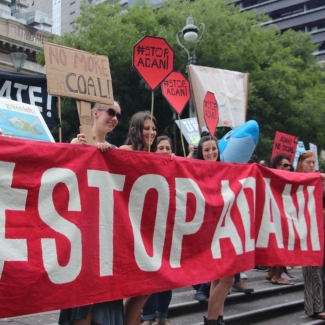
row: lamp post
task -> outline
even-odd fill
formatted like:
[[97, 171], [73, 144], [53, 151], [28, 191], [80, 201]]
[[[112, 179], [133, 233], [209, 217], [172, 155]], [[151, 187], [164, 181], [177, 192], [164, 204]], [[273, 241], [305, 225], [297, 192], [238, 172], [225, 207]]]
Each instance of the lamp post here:
[[12, 62], [14, 67], [16, 70], [16, 72], [19, 72], [23, 66], [27, 58], [27, 55], [25, 53], [19, 52], [15, 52], [10, 54], [9, 55], [9, 56]]
[[[195, 53], [196, 49], [202, 38], [204, 33], [205, 27], [204, 23], [200, 23], [196, 26], [195, 24], [194, 26], [194, 19], [190, 15], [186, 20], [186, 25], [182, 30], [178, 31], [176, 35], [176, 39], [181, 48], [185, 51], [186, 51], [188, 58], [187, 63], [188, 65], [192, 64], [196, 64], [196, 55]], [[196, 42], [193, 50], [192, 55], [191, 55], [189, 50], [182, 44], [180, 40], [182, 38], [187, 42]], [[189, 103], [189, 113], [190, 117], [194, 117], [195, 115], [193, 103], [192, 98], [190, 98]], [[187, 74], [187, 70], [186, 68], [186, 72]]]

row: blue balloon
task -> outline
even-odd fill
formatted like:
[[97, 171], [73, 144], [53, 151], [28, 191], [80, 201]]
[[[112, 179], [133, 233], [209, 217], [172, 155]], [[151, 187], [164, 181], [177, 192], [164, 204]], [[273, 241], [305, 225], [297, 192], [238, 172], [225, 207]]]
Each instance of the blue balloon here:
[[259, 128], [258, 124], [255, 120], [251, 120], [238, 127], [228, 132], [224, 137], [220, 139], [218, 143], [218, 147], [220, 152], [220, 157], [222, 162], [230, 162], [247, 163], [251, 157], [254, 151], [258, 141], [259, 135]]

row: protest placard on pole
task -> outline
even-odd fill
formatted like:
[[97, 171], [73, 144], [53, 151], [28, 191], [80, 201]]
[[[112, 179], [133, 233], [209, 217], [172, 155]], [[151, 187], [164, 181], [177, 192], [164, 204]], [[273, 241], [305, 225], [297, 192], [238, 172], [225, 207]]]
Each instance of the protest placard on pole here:
[[89, 143], [93, 143], [93, 137], [91, 131], [91, 115], [90, 102], [97, 102], [105, 104], [113, 104], [114, 102], [110, 70], [108, 58], [105, 56], [93, 54], [71, 48], [45, 42], [44, 45], [44, 52], [46, 64], [46, 72], [48, 87], [48, 92], [52, 95], [76, 98], [81, 127]]
[[284, 133], [277, 131], [276, 132], [275, 137], [274, 139], [272, 152], [271, 159], [275, 156], [279, 154], [284, 154], [290, 157], [290, 163], [293, 164], [298, 140], [298, 137]]
[[172, 72], [169, 76], [165, 78], [161, 85], [163, 95], [175, 111], [176, 111], [180, 116], [184, 108], [190, 98], [190, 86], [188, 80], [184, 77], [182, 73], [178, 72]]
[[[133, 49], [133, 66], [152, 91], [151, 116], [151, 122], [153, 117], [154, 103], [154, 91], [169, 74], [173, 71], [174, 65], [174, 51], [166, 41], [165, 39], [151, 36], [146, 36], [136, 44]], [[149, 144], [148, 151], [150, 151], [150, 142]]]
[[219, 121], [219, 113], [218, 104], [216, 100], [215, 95], [211, 92], [207, 92], [204, 98], [203, 103], [203, 108], [204, 118], [207, 126], [211, 135], [213, 136], [214, 134]]
[[133, 49], [133, 66], [139, 74], [144, 80], [153, 92], [157, 88], [166, 77], [173, 71], [174, 67], [174, 51], [166, 41], [165, 39], [151, 36], [146, 36], [136, 44]]
[[[198, 124], [196, 116], [191, 118], [183, 119], [179, 120], [181, 121], [175, 120], [176, 125], [181, 129], [182, 127], [182, 132], [186, 140], [189, 144], [191, 143], [197, 146], [200, 140], [200, 136]], [[181, 123], [181, 127], [180, 127], [180, 123]]]

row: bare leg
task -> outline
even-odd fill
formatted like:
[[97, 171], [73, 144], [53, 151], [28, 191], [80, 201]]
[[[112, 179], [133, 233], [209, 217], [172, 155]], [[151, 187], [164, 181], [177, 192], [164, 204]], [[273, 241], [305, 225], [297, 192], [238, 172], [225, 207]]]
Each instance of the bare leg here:
[[275, 266], [271, 266], [273, 267], [270, 267], [269, 272], [268, 270], [267, 277], [270, 279], [272, 279], [273, 275], [274, 277], [276, 267]]
[[127, 298], [124, 305], [125, 325], [139, 325], [141, 321], [141, 310], [147, 300], [150, 296], [150, 294], [148, 295], [139, 296]]
[[281, 274], [283, 273], [283, 266], [275, 266], [275, 272], [273, 276], [276, 278], [281, 278]]
[[74, 321], [73, 324], [76, 325], [90, 325], [92, 321], [92, 306], [90, 306], [89, 309], [87, 316], [87, 319], [83, 320]]
[[223, 315], [224, 309], [224, 302], [230, 289], [232, 286], [234, 281], [234, 277], [232, 276], [228, 276], [230, 277], [226, 277], [219, 280], [215, 280], [211, 282], [210, 295], [209, 301], [208, 304], [208, 308], [207, 319], [211, 320], [218, 319], [218, 315]]

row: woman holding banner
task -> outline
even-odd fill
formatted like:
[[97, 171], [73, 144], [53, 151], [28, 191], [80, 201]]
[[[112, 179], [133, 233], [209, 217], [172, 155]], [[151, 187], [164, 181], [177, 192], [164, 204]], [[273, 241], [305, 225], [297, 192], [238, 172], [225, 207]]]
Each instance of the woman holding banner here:
[[[61, 310], [59, 320], [59, 325], [124, 325], [123, 300], [114, 300], [116, 301], [103, 302], [81, 307], [77, 307]], [[113, 105], [109, 105], [96, 103], [91, 113], [92, 115], [92, 128], [93, 136], [97, 146], [102, 152], [106, 152], [109, 148], [114, 146], [105, 141], [106, 134], [113, 130], [121, 119], [121, 110], [118, 103], [115, 101]], [[87, 140], [85, 135], [81, 133], [70, 142], [77, 144], [87, 144]]]
[[[288, 272], [287, 271], [285, 266], [277, 265], [270, 268], [266, 277], [266, 280], [271, 281], [272, 284], [283, 285], [294, 285]], [[290, 157], [284, 154], [279, 154], [275, 156], [274, 156], [271, 162], [271, 168], [286, 171], [290, 171], [291, 166], [290, 161]]]
[[[324, 292], [325, 288], [325, 258], [322, 266], [310, 266], [302, 268], [304, 283], [304, 307], [305, 311], [308, 316], [316, 318], [325, 320], [325, 311], [324, 300], [325, 296]], [[308, 151], [301, 153], [298, 159], [298, 163], [295, 172], [301, 172], [308, 173], [315, 172], [315, 164], [316, 160], [315, 156], [313, 152]], [[323, 181], [323, 188], [324, 186], [324, 180], [325, 174], [321, 174]], [[324, 206], [324, 195], [323, 197], [323, 208]]]
[[[128, 150], [147, 151], [155, 152], [157, 148], [157, 123], [155, 117], [151, 116], [150, 111], [141, 111], [134, 114], [131, 119], [130, 124], [128, 135], [124, 145], [121, 146], [120, 149]], [[125, 325], [139, 325], [141, 320], [141, 310], [148, 298], [149, 298], [150, 294], [146, 294], [148, 295], [136, 296], [127, 298], [124, 305], [124, 309]]]
[[[143, 321], [140, 325], [152, 325], [155, 319], [156, 321], [155, 325], [172, 325], [168, 318], [167, 319], [168, 310], [172, 297], [172, 290], [165, 291], [152, 294], [146, 302], [142, 309], [142, 315], [141, 317]], [[157, 139], [157, 148], [156, 153], [171, 155], [173, 160], [172, 145], [171, 139], [167, 136], [159, 136]]]
[[[224, 307], [224, 303], [229, 291], [234, 283], [234, 276], [232, 275], [220, 279], [211, 281], [210, 292], [210, 297], [208, 303], [208, 308], [207, 317], [204, 317], [204, 325], [225, 325], [223, 319]], [[212, 136], [207, 132], [203, 132], [198, 147], [197, 159], [213, 161], [220, 161], [218, 148], [217, 144], [218, 140], [216, 137]]]
[[120, 149], [128, 150], [149, 151], [149, 146], [151, 152], [155, 152], [157, 148], [157, 122], [154, 116], [151, 120], [151, 115], [149, 111], [141, 111], [134, 114], [131, 119], [128, 135], [124, 145], [121, 146]]

